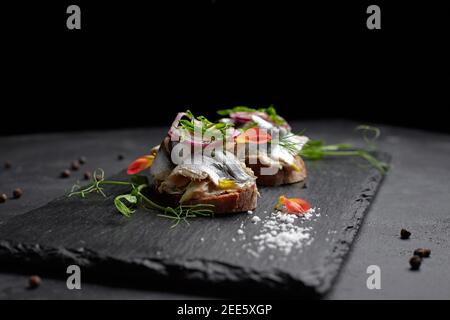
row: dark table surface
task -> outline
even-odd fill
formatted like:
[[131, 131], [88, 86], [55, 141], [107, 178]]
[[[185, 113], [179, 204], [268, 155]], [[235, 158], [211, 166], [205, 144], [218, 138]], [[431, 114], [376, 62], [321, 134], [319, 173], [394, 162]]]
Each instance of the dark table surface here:
[[[325, 298], [330, 299], [450, 299], [450, 208], [449, 204], [450, 188], [450, 136], [446, 135], [410, 129], [381, 126], [382, 134], [378, 147], [392, 155], [392, 167], [367, 215], [348, 258], [332, 290]], [[14, 188], [21, 187], [25, 192], [20, 200], [12, 200], [0, 205], [0, 225], [10, 218], [46, 204], [50, 200], [67, 192], [77, 180], [82, 180], [84, 171], [101, 167], [110, 175], [123, 169], [134, 158], [148, 152], [150, 147], [159, 143], [167, 128], [142, 129], [72, 133], [62, 133], [0, 137], [0, 163], [7, 160], [14, 164], [10, 170], [0, 169], [0, 193], [10, 194]], [[129, 288], [110, 287], [99, 284], [82, 282], [82, 290], [67, 290], [65, 280], [44, 277], [42, 285], [34, 290], [27, 289], [28, 275], [0, 270], [0, 299], [184, 299], [209, 298], [197, 293], [152, 291]], [[337, 120], [333, 121], [313, 121], [293, 123], [294, 129], [307, 128], [307, 136], [320, 139], [324, 132], [335, 137], [330, 143], [341, 142], [360, 143], [361, 139], [353, 130], [357, 123]], [[432, 249], [432, 257], [425, 260], [419, 272], [410, 272], [408, 262], [414, 248], [425, 247]], [[381, 290], [368, 290], [366, 283], [368, 276], [367, 267], [371, 265], [378, 265], [381, 271]], [[88, 162], [68, 179], [59, 178], [60, 172], [69, 166], [70, 161], [82, 155], [88, 157]], [[411, 240], [399, 240], [400, 228], [408, 228], [412, 233]], [[89, 145], [97, 145], [94, 154], [84, 154], [82, 150], [90, 150]], [[49, 150], [57, 150], [53, 159], [48, 159]], [[118, 154], [125, 155], [125, 160], [118, 160]]]

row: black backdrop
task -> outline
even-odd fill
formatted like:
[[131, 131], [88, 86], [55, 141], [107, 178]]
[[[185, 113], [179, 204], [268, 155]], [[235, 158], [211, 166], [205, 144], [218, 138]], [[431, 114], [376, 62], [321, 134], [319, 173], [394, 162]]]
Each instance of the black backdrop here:
[[[446, 122], [449, 105], [448, 31], [450, 14], [444, 1], [266, 1], [207, 0], [203, 1], [79, 1], [54, 1], [34, 0], [1, 4], [2, 62], [1, 134], [66, 130], [95, 129], [158, 125], [168, 125], [177, 111], [189, 108], [197, 113], [212, 115], [214, 109], [236, 105], [264, 106], [273, 103], [285, 116], [293, 118], [349, 118], [367, 122], [380, 122], [450, 132]], [[66, 9], [69, 4], [77, 4], [81, 7], [82, 29], [69, 31], [66, 27]], [[379, 4], [382, 14], [382, 30], [366, 29], [366, 7], [371, 4]]]

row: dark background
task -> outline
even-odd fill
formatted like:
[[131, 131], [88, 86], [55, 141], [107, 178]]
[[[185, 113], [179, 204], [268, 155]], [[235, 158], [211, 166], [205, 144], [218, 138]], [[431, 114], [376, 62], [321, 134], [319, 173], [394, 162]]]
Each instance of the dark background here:
[[[0, 20], [2, 37], [1, 134], [70, 130], [99, 129], [159, 125], [168, 126], [177, 111], [189, 108], [195, 112], [213, 116], [216, 109], [235, 105], [266, 106], [273, 103], [286, 118], [349, 118], [364, 122], [393, 124], [449, 132], [447, 121], [449, 77], [448, 48], [450, 11], [444, 1], [235, 1], [231, 0], [179, 1], [50, 1], [37, 0], [2, 3]], [[82, 30], [67, 30], [66, 25], [66, 7], [71, 4], [79, 4], [82, 12]], [[382, 30], [366, 29], [366, 7], [374, 3], [381, 7]]]

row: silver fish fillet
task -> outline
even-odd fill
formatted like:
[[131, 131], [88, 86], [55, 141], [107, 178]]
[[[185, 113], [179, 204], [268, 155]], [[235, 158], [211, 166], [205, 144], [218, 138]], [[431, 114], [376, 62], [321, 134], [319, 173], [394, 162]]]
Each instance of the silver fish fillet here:
[[170, 156], [163, 142], [160, 147], [150, 169], [150, 172], [154, 178], [158, 181], [162, 181], [166, 179], [171, 173], [174, 167], [175, 167], [171, 161]]
[[192, 162], [191, 159], [186, 159], [180, 164], [174, 168], [167, 180], [171, 180], [171, 177], [175, 175], [180, 175], [188, 178], [192, 180], [202, 180], [208, 178], [216, 185], [218, 185], [221, 179], [230, 179], [234, 180], [238, 183], [244, 183], [255, 180], [255, 177], [248, 172], [240, 161], [231, 153], [227, 153], [217, 152], [214, 157], [204, 156], [197, 158], [197, 162]]

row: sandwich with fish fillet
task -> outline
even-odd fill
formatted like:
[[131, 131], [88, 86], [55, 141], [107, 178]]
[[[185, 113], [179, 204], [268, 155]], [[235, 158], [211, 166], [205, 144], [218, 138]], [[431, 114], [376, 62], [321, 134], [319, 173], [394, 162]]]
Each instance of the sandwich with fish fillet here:
[[252, 210], [256, 209], [258, 193], [255, 176], [251, 168], [247, 167], [244, 162], [239, 160], [233, 152], [234, 139], [241, 133], [231, 125], [220, 122], [215, 123], [211, 122], [204, 117], [195, 117], [189, 110], [178, 114], [171, 126], [170, 130], [159, 147], [154, 148], [152, 152], [154, 158], [150, 168], [150, 172], [155, 182], [155, 192], [161, 200], [171, 205], [194, 205], [201, 204], [214, 205], [213, 213], [228, 213]]
[[305, 164], [299, 153], [309, 140], [306, 136], [293, 134], [290, 126], [286, 120], [277, 114], [274, 106], [266, 108], [255, 109], [247, 107], [237, 107], [218, 111], [218, 115], [226, 116], [219, 121], [225, 124], [231, 125], [240, 130], [241, 134], [235, 140], [237, 145], [250, 143], [267, 146], [266, 148], [259, 148], [257, 152], [253, 152], [245, 154], [245, 162], [248, 167], [252, 169], [257, 179], [258, 185], [269, 186], [273, 186], [296, 183], [305, 184], [307, 177], [307, 172]]

